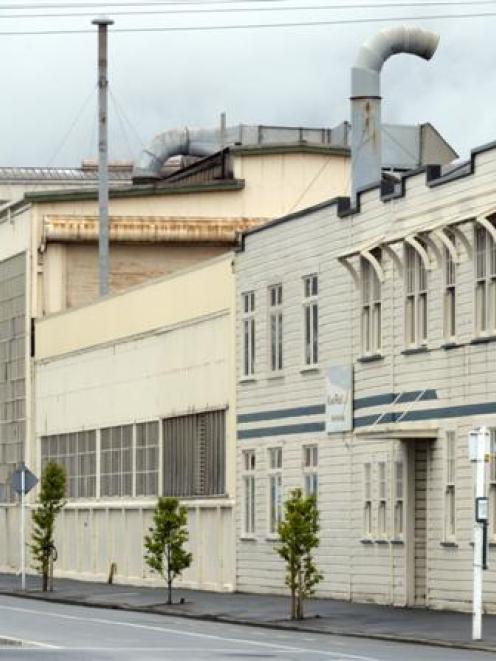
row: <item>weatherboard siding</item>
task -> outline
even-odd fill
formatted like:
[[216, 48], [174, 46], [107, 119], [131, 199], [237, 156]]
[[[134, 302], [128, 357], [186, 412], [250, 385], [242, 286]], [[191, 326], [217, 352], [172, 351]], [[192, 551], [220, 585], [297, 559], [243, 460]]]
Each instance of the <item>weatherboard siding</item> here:
[[[496, 426], [496, 343], [470, 344], [474, 338], [474, 263], [459, 243], [461, 262], [456, 268], [456, 348], [443, 349], [443, 271], [440, 263], [428, 272], [428, 352], [405, 356], [404, 281], [391, 257], [383, 255], [382, 319], [383, 359], [361, 363], [360, 294], [346, 269], [338, 261], [337, 256], [385, 237], [406, 236], [424, 227], [455, 218], [470, 218], [496, 205], [496, 149], [476, 154], [473, 174], [442, 185], [427, 187], [424, 172], [405, 179], [405, 196], [383, 203], [376, 188], [360, 196], [361, 212], [338, 218], [336, 206], [327, 206], [247, 235], [236, 261], [238, 307], [242, 291], [256, 290], [256, 372], [251, 383], [240, 379], [240, 323], [237, 327], [238, 385], [238, 501], [242, 498], [241, 450], [257, 450], [257, 531], [254, 539], [241, 540], [242, 508], [237, 511], [237, 585], [240, 590], [284, 592], [282, 563], [273, 551], [274, 541], [267, 538], [268, 487], [267, 448], [283, 446], [283, 488], [285, 497], [292, 488], [303, 485], [303, 445], [316, 441], [319, 446], [319, 505], [321, 513], [321, 545], [316, 555], [325, 578], [316, 591], [321, 595], [400, 605], [407, 604], [410, 573], [406, 544], [363, 543], [363, 463], [385, 461], [390, 469], [398, 448], [409, 445], [394, 438], [394, 415], [408, 411], [403, 420], [406, 427], [436, 426], [436, 440], [427, 441], [426, 536], [425, 559], [427, 607], [470, 610], [472, 587], [472, 542], [473, 492], [472, 467], [467, 457], [467, 432], [477, 424]], [[323, 431], [298, 433], [298, 425], [312, 423], [322, 426], [325, 416], [321, 409], [325, 403], [325, 369], [328, 365], [354, 363], [355, 432], [328, 435]], [[319, 369], [302, 373], [303, 357], [302, 276], [312, 273], [319, 274]], [[271, 378], [267, 368], [268, 328], [267, 286], [283, 283], [284, 369], [279, 378]], [[445, 545], [446, 431], [456, 431], [456, 545]], [[484, 588], [485, 609], [496, 613], [496, 546], [491, 546]], [[386, 410], [393, 416], [389, 439], [367, 436], [365, 428]], [[420, 393], [425, 387], [434, 393], [417, 402], [404, 401], [392, 406], [380, 402], [399, 393]], [[473, 224], [468, 220], [459, 227], [473, 246]], [[390, 477], [388, 527], [392, 526], [393, 482]], [[280, 415], [286, 409], [300, 410], [300, 415]], [[269, 430], [286, 426], [290, 431], [274, 434]], [[401, 242], [392, 246], [402, 258]], [[264, 421], [249, 416], [266, 412]], [[304, 414], [305, 407], [312, 407], [313, 414]], [[349, 260], [357, 268], [358, 257]]]

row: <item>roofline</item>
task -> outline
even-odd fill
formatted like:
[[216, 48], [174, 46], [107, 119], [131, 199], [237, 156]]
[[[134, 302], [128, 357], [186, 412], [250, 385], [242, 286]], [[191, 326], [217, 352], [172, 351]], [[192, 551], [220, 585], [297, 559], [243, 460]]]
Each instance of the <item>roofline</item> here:
[[[233, 179], [231, 180], [222, 180], [198, 184], [171, 186], [166, 187], [155, 184], [150, 184], [110, 189], [109, 196], [111, 199], [133, 197], [187, 194], [205, 192], [213, 192], [225, 190], [232, 191], [242, 190], [246, 182], [242, 179]], [[44, 191], [42, 192], [29, 192], [25, 194], [24, 199], [29, 202], [71, 201], [90, 200], [98, 200], [98, 190], [72, 189], [70, 190]]]
[[245, 155], [247, 156], [265, 154], [308, 153], [343, 156], [349, 156], [351, 152], [350, 148], [330, 145], [322, 145], [302, 142], [300, 143], [289, 143], [258, 145], [236, 145], [229, 147], [229, 151], [235, 155]]

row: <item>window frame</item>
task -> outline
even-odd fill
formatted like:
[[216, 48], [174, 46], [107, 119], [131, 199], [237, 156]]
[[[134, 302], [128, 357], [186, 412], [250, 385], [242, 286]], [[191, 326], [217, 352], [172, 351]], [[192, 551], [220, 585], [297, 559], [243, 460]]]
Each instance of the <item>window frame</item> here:
[[[457, 284], [456, 280], [457, 272], [457, 265], [452, 255], [447, 247], [443, 245], [443, 331], [445, 342], [454, 342], [456, 338], [457, 324], [456, 303], [457, 293], [456, 295]], [[450, 243], [456, 248], [456, 236], [447, 229], [445, 232]]]
[[256, 308], [256, 294], [254, 290], [250, 290], [241, 293], [241, 344], [242, 348], [241, 357], [241, 374], [243, 379], [247, 379], [254, 377], [256, 369], [256, 320], [255, 316]]
[[271, 374], [281, 374], [284, 366], [283, 349], [283, 286], [281, 282], [268, 286], [267, 292], [268, 308], [268, 369]]
[[241, 538], [254, 538], [256, 533], [256, 449], [246, 449], [242, 451], [242, 503], [242, 513]]
[[445, 453], [444, 462], [444, 541], [448, 543], [452, 543], [456, 541], [457, 528], [456, 505], [456, 486], [457, 464], [457, 435], [456, 430], [446, 430], [444, 448]]
[[[428, 272], [417, 249], [406, 242], [404, 246], [405, 260], [405, 274], [404, 278], [405, 296], [405, 347], [410, 348], [416, 348], [425, 347], [428, 342], [428, 303], [429, 299], [428, 292]], [[427, 252], [427, 247], [420, 239], [416, 239]]]
[[363, 463], [363, 530], [364, 538], [368, 540], [372, 539], [374, 535], [373, 506], [373, 492], [372, 488], [373, 484], [372, 471], [372, 461], [367, 461]]
[[[361, 335], [361, 352], [363, 356], [382, 355], [382, 284], [374, 268], [369, 260], [365, 256], [360, 256], [360, 298], [361, 319], [360, 323]], [[380, 263], [382, 260], [382, 251], [376, 248], [373, 252], [374, 257]]]
[[305, 495], [308, 496], [313, 495], [318, 503], [319, 495], [319, 447], [317, 443], [311, 443], [302, 446], [303, 456], [302, 455], [303, 472], [303, 490]]
[[487, 229], [475, 222], [474, 229], [474, 331], [476, 337], [484, 337], [496, 334], [496, 244]]
[[319, 363], [319, 277], [317, 273], [314, 273], [303, 276], [303, 363], [305, 368], [317, 367]]
[[283, 498], [282, 476], [283, 468], [283, 450], [282, 446], [274, 446], [267, 449], [267, 474], [268, 496], [267, 523], [267, 534], [268, 538], [273, 538], [277, 537], [279, 524], [282, 520]]

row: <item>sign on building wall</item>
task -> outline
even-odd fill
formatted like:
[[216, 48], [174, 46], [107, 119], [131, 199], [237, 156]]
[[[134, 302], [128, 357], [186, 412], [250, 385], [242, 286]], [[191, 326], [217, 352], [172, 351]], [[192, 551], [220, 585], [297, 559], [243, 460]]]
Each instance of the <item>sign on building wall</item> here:
[[352, 418], [353, 409], [352, 405], [353, 401], [353, 371], [351, 365], [330, 366], [326, 372], [326, 432], [329, 433], [348, 431], [352, 430], [353, 425]]

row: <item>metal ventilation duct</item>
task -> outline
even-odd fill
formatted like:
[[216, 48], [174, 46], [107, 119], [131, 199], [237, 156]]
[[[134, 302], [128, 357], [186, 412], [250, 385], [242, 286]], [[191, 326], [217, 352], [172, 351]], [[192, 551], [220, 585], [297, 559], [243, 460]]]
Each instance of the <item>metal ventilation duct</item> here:
[[386, 60], [393, 55], [401, 53], [410, 53], [429, 61], [435, 52], [439, 41], [439, 36], [433, 32], [416, 27], [398, 26], [380, 32], [365, 42], [361, 48], [351, 72], [351, 115], [352, 135], [351, 139], [352, 163], [352, 199], [356, 200], [356, 194], [359, 189], [381, 180], [382, 154], [380, 73]]

